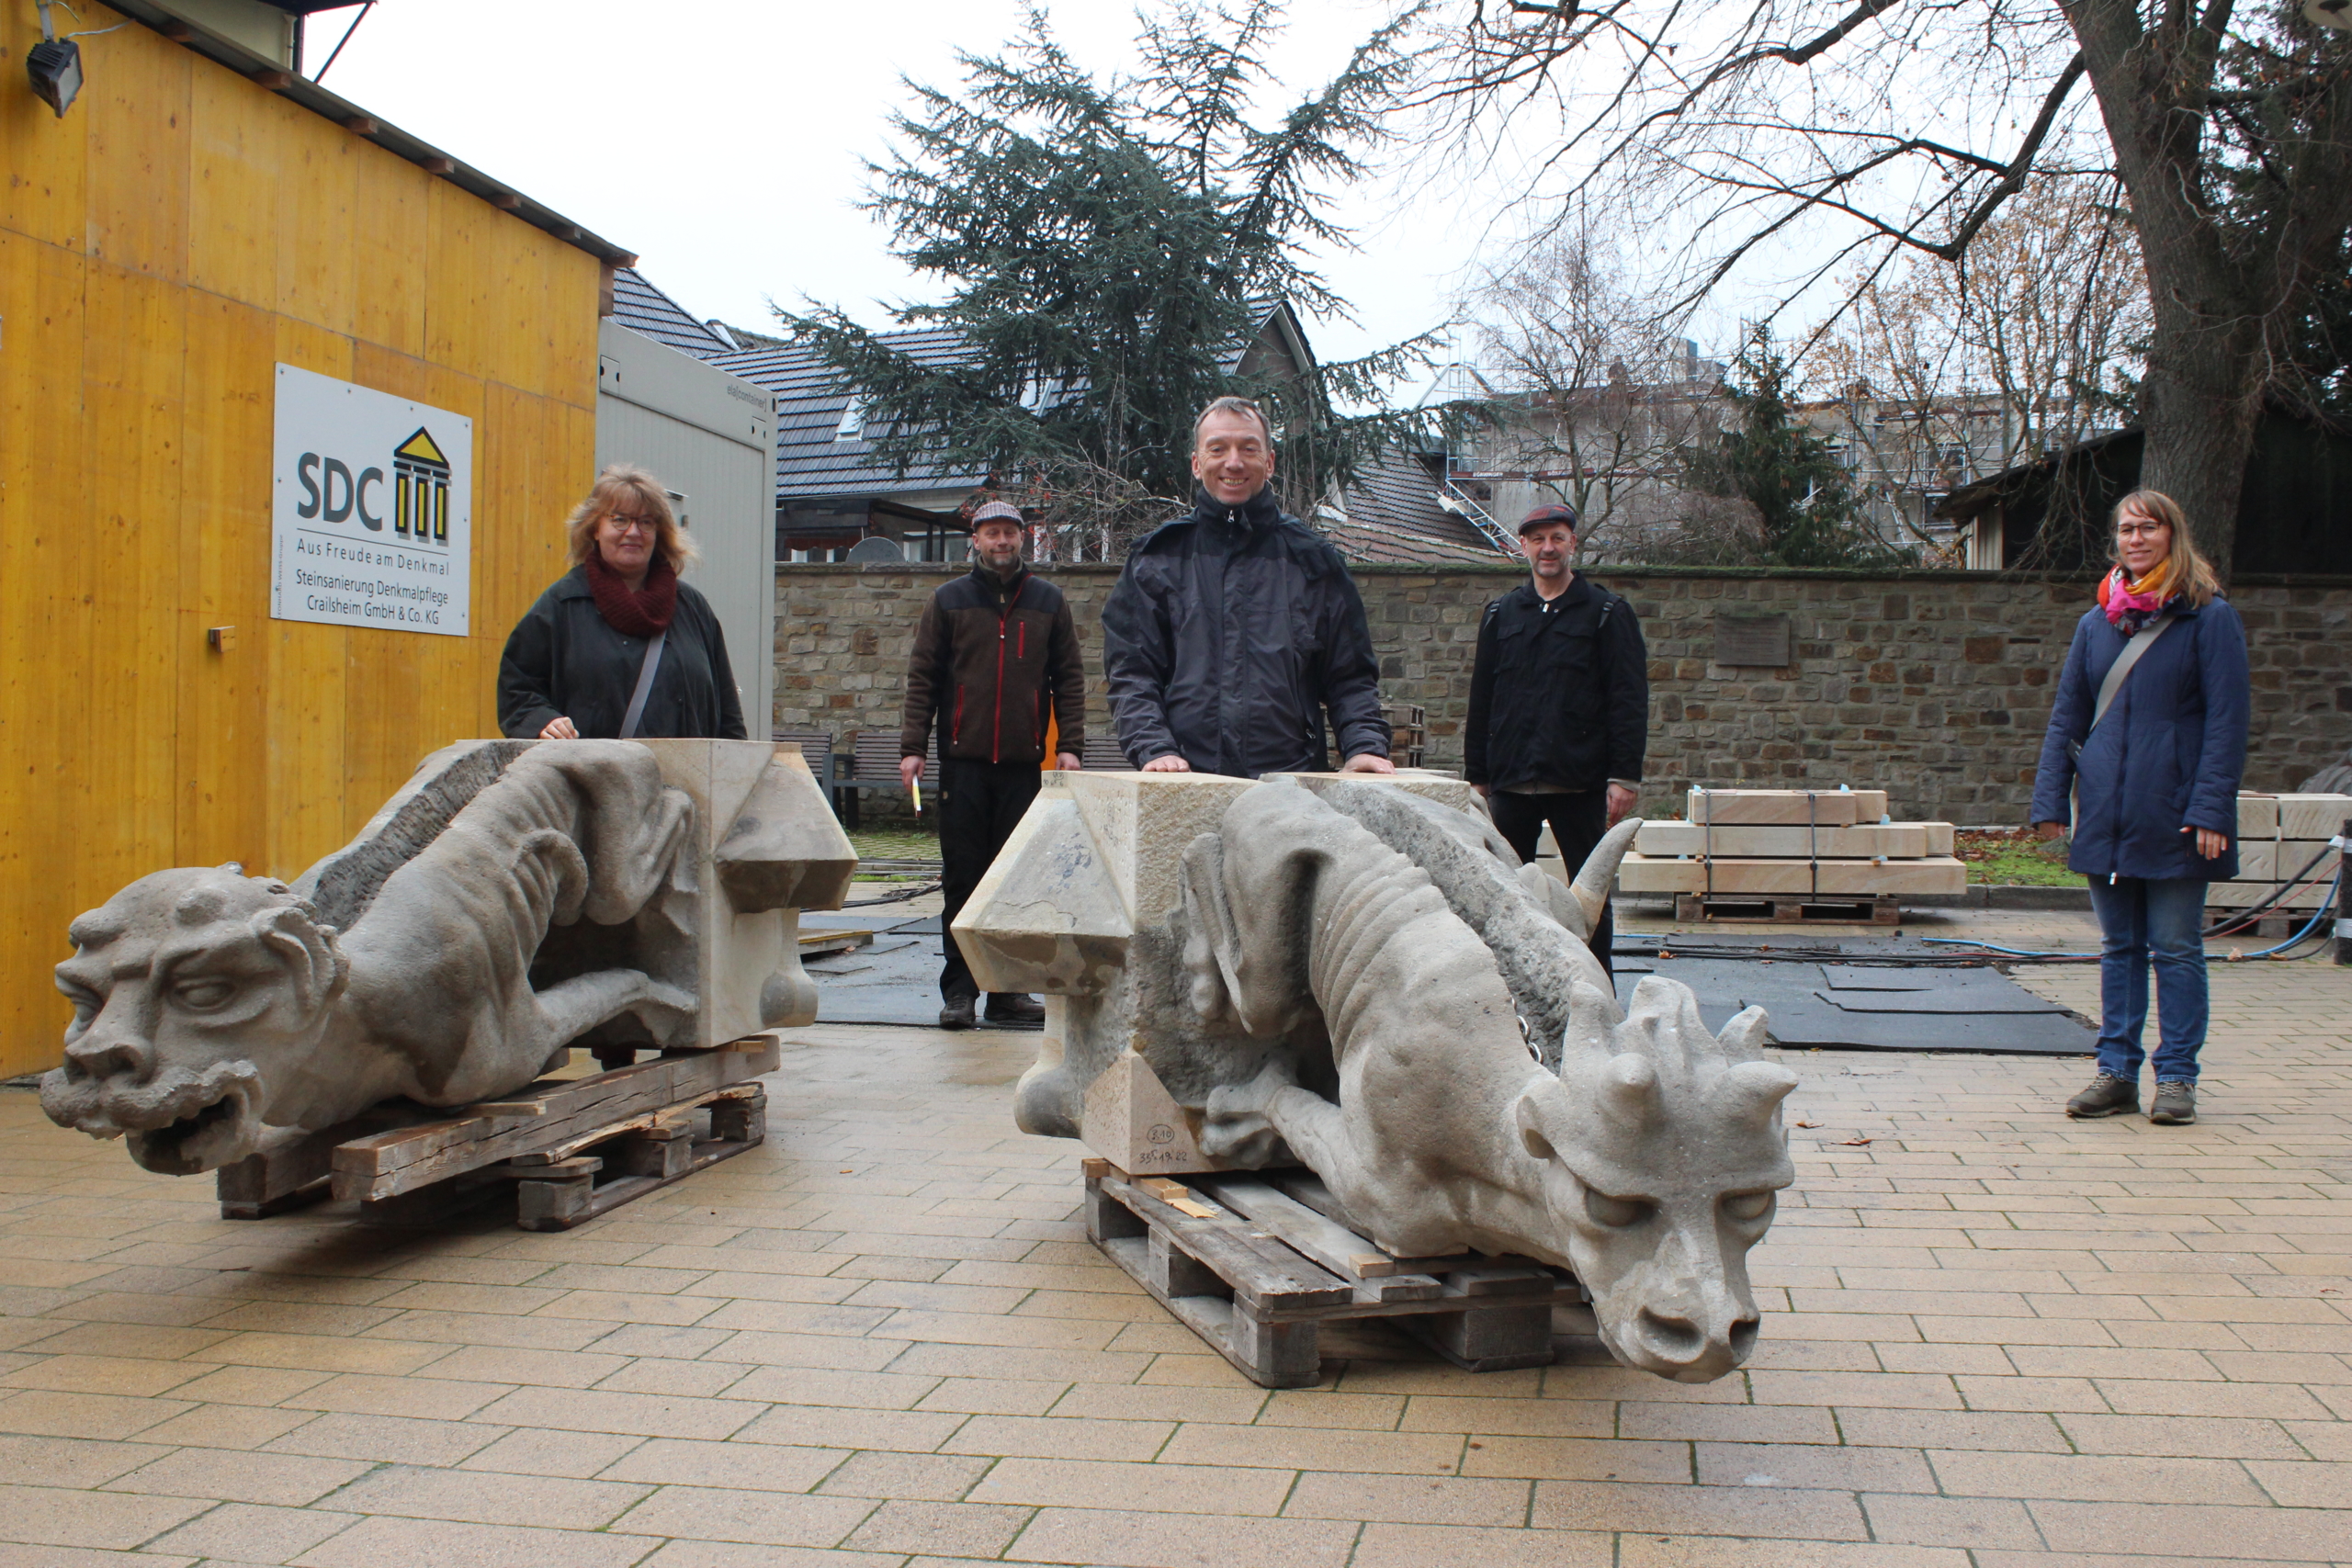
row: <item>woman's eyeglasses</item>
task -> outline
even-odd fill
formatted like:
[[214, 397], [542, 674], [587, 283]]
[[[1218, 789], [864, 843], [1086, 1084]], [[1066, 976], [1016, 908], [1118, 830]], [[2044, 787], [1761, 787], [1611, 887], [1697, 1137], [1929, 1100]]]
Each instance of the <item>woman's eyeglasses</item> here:
[[625, 536], [633, 532], [645, 534], [650, 536], [658, 532], [658, 524], [643, 519], [625, 516], [618, 513], [608, 513], [605, 520], [618, 536]]
[[2131, 521], [2118, 524], [2116, 530], [2119, 538], [2149, 537], [2170, 533], [2169, 525], [2160, 522], [2148, 522]]

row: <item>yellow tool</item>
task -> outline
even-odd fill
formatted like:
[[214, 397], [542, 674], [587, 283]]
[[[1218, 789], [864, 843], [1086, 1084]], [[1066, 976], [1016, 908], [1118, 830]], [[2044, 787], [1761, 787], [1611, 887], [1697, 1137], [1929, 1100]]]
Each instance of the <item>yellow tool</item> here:
[[914, 812], [919, 815], [922, 810], [922, 798], [919, 773], [911, 782], [910, 787]]

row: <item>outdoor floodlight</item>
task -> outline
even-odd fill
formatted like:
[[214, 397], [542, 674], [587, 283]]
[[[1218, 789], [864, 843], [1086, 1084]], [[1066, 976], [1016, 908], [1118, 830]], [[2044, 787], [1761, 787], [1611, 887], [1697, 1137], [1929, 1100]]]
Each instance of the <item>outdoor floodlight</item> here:
[[28, 73], [34, 92], [62, 118], [82, 87], [84, 79], [79, 47], [70, 39], [51, 39], [34, 45], [27, 54]]
[[2344, 29], [2352, 29], [2352, 0], [2304, 0], [2301, 11], [2308, 20], [2317, 25]]

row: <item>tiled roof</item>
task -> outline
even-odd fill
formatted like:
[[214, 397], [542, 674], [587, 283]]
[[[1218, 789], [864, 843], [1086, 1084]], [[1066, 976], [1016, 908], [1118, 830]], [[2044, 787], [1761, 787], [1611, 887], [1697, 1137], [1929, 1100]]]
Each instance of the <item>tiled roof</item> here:
[[732, 350], [732, 346], [632, 267], [615, 271], [613, 319], [625, 327], [700, 359], [708, 360]]
[[[875, 446], [870, 440], [840, 437], [842, 416], [853, 400], [849, 390], [812, 347], [795, 345], [777, 348], [765, 347], [708, 355], [716, 367], [766, 388], [775, 397], [777, 447], [777, 492], [780, 498], [873, 495], [978, 483], [986, 476], [918, 465], [902, 477], [890, 463], [869, 460]], [[881, 341], [925, 364], [946, 364], [957, 356], [963, 339], [955, 329], [921, 329], [880, 334]]]
[[1340, 505], [1321, 508], [1316, 524], [1347, 557], [1369, 561], [1463, 561], [1490, 564], [1503, 558], [1470, 523], [1438, 505], [1436, 481], [1420, 460], [1397, 447], [1384, 448], [1363, 466], [1340, 497]]

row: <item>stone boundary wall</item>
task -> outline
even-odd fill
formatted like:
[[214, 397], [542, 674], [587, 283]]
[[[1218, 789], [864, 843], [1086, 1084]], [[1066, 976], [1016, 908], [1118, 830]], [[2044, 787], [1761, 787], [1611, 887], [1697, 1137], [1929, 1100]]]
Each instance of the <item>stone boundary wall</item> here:
[[[1673, 815], [1687, 784], [1886, 787], [1895, 814], [1978, 824], [2023, 822], [2056, 675], [2091, 588], [2084, 578], [1957, 571], [1862, 572], [1602, 568], [1591, 573], [1634, 606], [1647, 639], [1653, 714], [1644, 809]], [[923, 604], [958, 568], [794, 564], [777, 568], [775, 724], [831, 729], [897, 728], [905, 663]], [[2230, 595], [2248, 626], [2255, 697], [2247, 788], [2290, 789], [2352, 745], [2352, 580], [2245, 577]], [[1485, 603], [1524, 578], [1507, 567], [1356, 568], [1389, 698], [1427, 708], [1429, 765], [1459, 770], [1477, 620]], [[1714, 664], [1717, 616], [1789, 616], [1790, 663], [1774, 669]], [[1100, 679], [1100, 615], [1117, 569], [1091, 564], [1044, 569], [1069, 599], [1091, 680]], [[1099, 686], [1089, 689], [1089, 726], [1108, 726]]]

